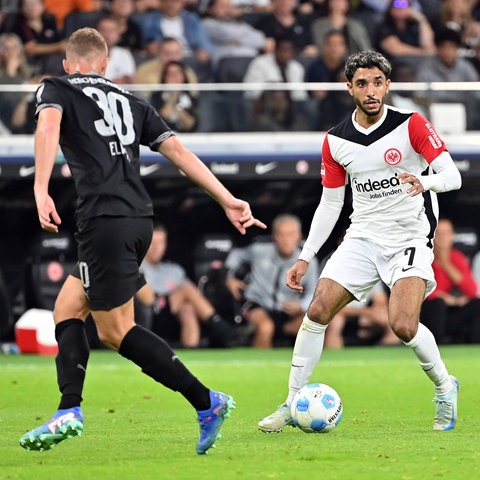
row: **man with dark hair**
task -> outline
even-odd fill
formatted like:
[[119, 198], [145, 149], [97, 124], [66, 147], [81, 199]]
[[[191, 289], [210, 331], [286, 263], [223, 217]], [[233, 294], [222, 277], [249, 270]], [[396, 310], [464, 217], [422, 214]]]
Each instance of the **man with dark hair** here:
[[201, 435], [195, 451], [202, 455], [213, 446], [223, 422], [234, 405], [233, 398], [226, 394], [208, 389], [187, 369], [164, 340], [134, 322], [133, 295], [146, 283], [138, 268], [151, 241], [153, 225], [152, 202], [141, 180], [139, 169], [139, 149], [142, 144], [164, 155], [191, 179], [205, 189], [220, 205], [233, 225], [243, 234], [253, 225], [265, 228], [264, 224], [253, 217], [248, 203], [235, 198], [194, 154], [185, 148], [152, 107], [104, 77], [108, 61], [108, 49], [105, 41], [95, 29], [82, 28], [70, 36], [63, 65], [67, 76], [45, 79], [36, 93], [38, 125], [35, 138], [35, 172], [34, 191], [40, 225], [44, 230], [56, 233], [62, 221], [49, 194], [49, 183], [59, 144], [71, 170], [78, 198], [76, 215], [77, 271], [66, 279], [55, 304], [54, 315], [59, 353], [56, 359], [58, 385], [62, 395], [59, 408], [51, 420], [21, 436], [20, 445], [28, 450], [47, 450], [65, 439], [82, 434], [84, 417], [80, 406], [89, 352], [85, 328], [85, 318], [91, 312], [101, 341], [140, 367], [143, 372], [168, 388], [181, 393], [197, 411]]
[[345, 68], [348, 90], [356, 106], [354, 113], [328, 132], [323, 142], [321, 171], [323, 188], [321, 200], [313, 218], [309, 234], [297, 261], [287, 273], [287, 285], [298, 292], [303, 290], [301, 283], [313, 258], [330, 235], [339, 217], [344, 202], [345, 188], [348, 177], [352, 186], [353, 204], [351, 223], [342, 242], [327, 262], [320, 276], [315, 292], [296, 339], [289, 378], [289, 392], [285, 402], [276, 411], [259, 422], [257, 427], [264, 432], [278, 432], [291, 423], [290, 405], [295, 394], [307, 383], [321, 355], [327, 326], [337, 312], [353, 300], [363, 300], [380, 279], [390, 288], [389, 321], [391, 329], [415, 354], [421, 367], [435, 386], [436, 413], [433, 430], [451, 430], [455, 425], [457, 412], [458, 380], [447, 372], [433, 335], [418, 319], [423, 299], [435, 289], [433, 269], [433, 238], [438, 216], [438, 206], [435, 194], [460, 188], [461, 176], [443, 142], [429, 122], [419, 114], [389, 107], [384, 101], [390, 87], [391, 66], [383, 56], [374, 51], [365, 51], [349, 56]]

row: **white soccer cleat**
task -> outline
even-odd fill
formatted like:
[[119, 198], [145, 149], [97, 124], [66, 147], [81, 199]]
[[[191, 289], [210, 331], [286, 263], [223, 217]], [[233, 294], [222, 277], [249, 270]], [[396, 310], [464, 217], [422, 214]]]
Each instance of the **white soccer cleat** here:
[[267, 433], [271, 433], [275, 432], [278, 433], [282, 431], [284, 427], [289, 425], [294, 426], [293, 420], [291, 414], [290, 407], [287, 403], [283, 403], [285, 404], [280, 405], [275, 412], [259, 421], [258, 426], [259, 430]]
[[433, 429], [439, 431], [451, 430], [455, 427], [457, 416], [457, 404], [459, 388], [459, 383], [456, 377], [450, 375], [450, 379], [452, 380], [453, 388], [452, 392], [448, 396], [434, 398], [436, 405], [436, 415], [434, 420]]

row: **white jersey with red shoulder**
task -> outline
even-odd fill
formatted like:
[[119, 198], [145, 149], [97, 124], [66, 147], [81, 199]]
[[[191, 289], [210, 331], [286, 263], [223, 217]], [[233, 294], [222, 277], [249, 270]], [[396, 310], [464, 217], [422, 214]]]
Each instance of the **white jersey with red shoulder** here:
[[435, 192], [428, 191], [411, 198], [406, 192], [411, 184], [401, 184], [397, 176], [402, 172], [408, 172], [418, 176], [432, 174], [430, 164], [447, 148], [428, 120], [418, 113], [399, 109], [385, 105], [383, 114], [380, 120], [367, 129], [360, 126], [355, 120], [355, 113], [333, 128], [326, 135], [322, 150], [322, 183], [325, 188], [336, 188], [351, 183], [353, 206], [350, 226], [345, 237], [368, 238], [387, 247], [395, 247], [404, 245], [410, 241], [423, 241], [431, 247], [438, 216], [438, 205]]

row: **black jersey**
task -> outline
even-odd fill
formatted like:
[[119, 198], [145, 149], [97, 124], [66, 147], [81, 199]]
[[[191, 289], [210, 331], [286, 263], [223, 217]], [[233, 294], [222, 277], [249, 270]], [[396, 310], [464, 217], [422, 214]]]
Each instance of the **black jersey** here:
[[82, 219], [100, 216], [127, 216], [140, 217], [153, 215], [152, 202], [142, 182], [139, 170], [139, 153], [140, 145], [147, 145], [153, 150], [173, 133], [153, 108], [148, 104], [100, 75], [94, 73], [86, 75], [77, 74], [45, 79], [37, 91], [36, 116], [43, 108], [52, 107], [59, 109], [62, 113], [60, 132], [60, 146], [71, 171], [75, 184], [78, 198], [77, 211], [77, 219]]

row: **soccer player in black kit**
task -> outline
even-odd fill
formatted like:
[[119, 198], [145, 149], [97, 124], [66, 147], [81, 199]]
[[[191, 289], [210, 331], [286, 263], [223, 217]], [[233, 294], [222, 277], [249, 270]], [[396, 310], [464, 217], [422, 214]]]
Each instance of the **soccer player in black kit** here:
[[84, 322], [88, 314], [92, 315], [102, 342], [139, 366], [143, 372], [170, 389], [180, 392], [197, 411], [200, 428], [200, 437], [196, 447], [197, 454], [205, 454], [219, 436], [220, 427], [234, 405], [232, 396], [205, 387], [182, 363], [164, 340], [134, 322], [133, 295], [146, 283], [138, 268], [151, 241], [153, 210], [151, 200], [142, 183], [139, 171], [139, 144], [147, 145], [167, 158], [218, 202], [233, 225], [243, 234], [250, 226], [267, 227], [253, 216], [248, 203], [234, 197], [198, 158], [185, 148], [152, 107], [103, 77], [108, 61], [108, 51], [104, 40], [95, 29], [83, 28], [73, 33], [68, 42], [64, 64], [67, 76], [45, 79], [37, 91], [37, 130], [35, 136], [35, 172], [34, 192], [40, 224], [45, 231], [57, 232], [61, 221], [47, 189], [59, 144], [71, 170], [77, 193], [76, 236], [78, 259], [78, 270], [67, 278], [58, 296], [54, 311], [58, 352], [56, 359], [57, 377], [61, 398], [58, 410], [49, 421], [20, 437], [20, 445], [28, 450], [48, 450], [63, 440], [82, 434], [84, 417], [80, 406], [89, 352]]

